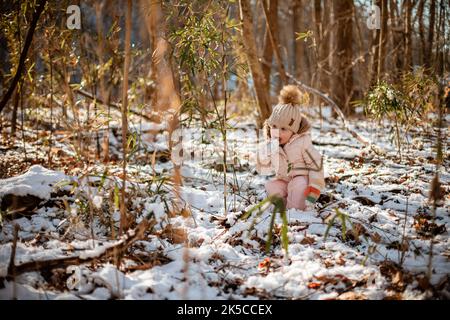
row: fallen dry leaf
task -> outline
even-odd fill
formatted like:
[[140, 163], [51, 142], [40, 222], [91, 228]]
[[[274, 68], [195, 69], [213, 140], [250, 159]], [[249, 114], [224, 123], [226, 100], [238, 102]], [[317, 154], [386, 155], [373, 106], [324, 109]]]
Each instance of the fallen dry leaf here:
[[312, 282], [310, 283], [306, 286], [310, 289], [317, 289], [321, 287], [321, 283], [317, 282]]
[[165, 239], [167, 239], [173, 243], [177, 244], [182, 243], [184, 243], [187, 238], [187, 235], [184, 229], [177, 227], [173, 227], [173, 226], [169, 224], [160, 232], [160, 236]]
[[300, 242], [301, 244], [306, 245], [311, 245], [315, 243], [315, 239], [312, 237], [305, 236]]
[[337, 297], [337, 300], [367, 300], [367, 298], [365, 295], [349, 291], [342, 294]]

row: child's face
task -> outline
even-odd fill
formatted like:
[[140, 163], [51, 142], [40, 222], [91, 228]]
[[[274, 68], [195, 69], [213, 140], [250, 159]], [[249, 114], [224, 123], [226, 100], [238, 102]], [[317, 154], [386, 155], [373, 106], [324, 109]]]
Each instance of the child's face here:
[[288, 129], [283, 127], [279, 128], [278, 129], [276, 125], [273, 125], [270, 129], [270, 133], [272, 138], [278, 138], [280, 145], [283, 145], [287, 143], [293, 134], [293, 132], [292, 131]]

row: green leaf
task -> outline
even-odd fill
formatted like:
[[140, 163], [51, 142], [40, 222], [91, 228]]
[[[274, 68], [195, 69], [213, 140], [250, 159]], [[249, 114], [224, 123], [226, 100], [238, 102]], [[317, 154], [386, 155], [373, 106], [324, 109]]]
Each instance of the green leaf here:
[[333, 224], [335, 220], [338, 215], [336, 213], [330, 220], [328, 223], [327, 229], [326, 230], [324, 234], [324, 240], [325, 242], [328, 236], [329, 232], [329, 231]]
[[276, 212], [273, 212], [270, 222], [268, 232], [268, 237], [266, 243], [266, 247], [265, 250], [267, 255], [269, 253], [272, 242], [273, 235], [273, 231], [276, 214]]

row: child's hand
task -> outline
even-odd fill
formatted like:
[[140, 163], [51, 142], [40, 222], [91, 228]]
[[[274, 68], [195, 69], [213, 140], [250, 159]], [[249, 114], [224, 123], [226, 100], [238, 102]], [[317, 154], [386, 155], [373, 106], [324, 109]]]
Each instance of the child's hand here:
[[314, 204], [318, 199], [320, 195], [320, 190], [317, 189], [311, 186], [308, 186], [305, 191], [304, 194], [306, 196], [306, 200], [311, 203]]

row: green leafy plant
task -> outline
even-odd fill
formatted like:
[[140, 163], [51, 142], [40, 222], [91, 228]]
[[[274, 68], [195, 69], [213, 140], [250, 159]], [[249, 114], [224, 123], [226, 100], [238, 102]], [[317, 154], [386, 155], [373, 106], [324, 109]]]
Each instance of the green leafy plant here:
[[346, 222], [348, 221], [349, 223], [352, 227], [353, 228], [351, 221], [350, 221], [348, 216], [337, 208], [335, 208], [335, 215], [329, 220], [327, 228], [324, 235], [324, 242], [327, 239], [329, 232], [335, 221], [338, 217], [341, 221], [342, 233], [342, 238], [345, 242], [346, 240], [347, 226]]
[[398, 152], [401, 156], [402, 135], [400, 131], [402, 126], [407, 133], [411, 127], [421, 123], [427, 111], [431, 110], [433, 100], [436, 96], [438, 87], [436, 81], [431, 77], [426, 75], [422, 68], [415, 71], [403, 74], [401, 81], [397, 84], [390, 84], [385, 81], [378, 82], [368, 93], [364, 100], [364, 107], [366, 115], [379, 121], [387, 119], [393, 122], [395, 126], [393, 133]]
[[274, 205], [274, 210], [271, 217], [268, 230], [268, 234], [266, 242], [266, 246], [265, 250], [266, 254], [269, 253], [273, 238], [273, 234], [275, 225], [275, 219], [278, 212], [282, 220], [281, 236], [282, 246], [287, 255], [288, 253], [288, 237], [287, 233], [288, 229], [288, 224], [285, 205], [283, 199], [277, 196], [270, 196], [265, 199], [253, 207], [240, 218], [246, 220], [251, 216], [253, 212], [257, 212], [254, 218], [250, 227], [249, 231], [253, 230], [256, 223], [259, 217], [261, 216], [266, 205], [270, 204]]
[[394, 86], [382, 81], [377, 84], [368, 94], [366, 100], [365, 111], [368, 116], [377, 120], [388, 119], [394, 121], [395, 125], [395, 135], [397, 148], [400, 155], [401, 155], [401, 136], [399, 127], [400, 123], [406, 120], [407, 118], [408, 105], [402, 92], [396, 89]]

